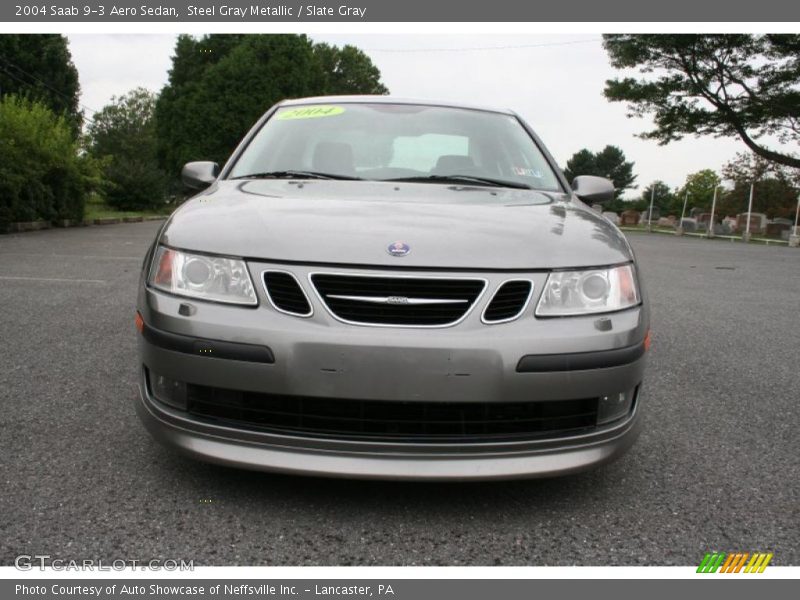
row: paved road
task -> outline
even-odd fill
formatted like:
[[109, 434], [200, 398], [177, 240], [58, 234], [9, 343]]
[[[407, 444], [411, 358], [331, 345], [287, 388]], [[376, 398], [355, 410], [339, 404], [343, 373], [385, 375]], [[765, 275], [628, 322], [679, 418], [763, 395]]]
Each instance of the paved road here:
[[774, 564], [800, 564], [800, 374], [800, 250], [635, 234], [632, 239], [644, 270], [653, 305], [654, 347], [646, 383], [648, 391], [645, 431], [636, 446], [622, 460], [592, 473], [560, 479], [486, 484], [417, 484], [323, 480], [244, 472], [193, 462], [161, 448], [148, 437], [134, 415], [135, 377], [134, 295], [141, 257], [159, 224], [145, 223], [0, 236], [0, 564], [10, 564], [16, 555], [40, 553], [66, 559], [194, 558], [197, 564], [569, 565], [696, 564], [706, 550], [775, 551]]

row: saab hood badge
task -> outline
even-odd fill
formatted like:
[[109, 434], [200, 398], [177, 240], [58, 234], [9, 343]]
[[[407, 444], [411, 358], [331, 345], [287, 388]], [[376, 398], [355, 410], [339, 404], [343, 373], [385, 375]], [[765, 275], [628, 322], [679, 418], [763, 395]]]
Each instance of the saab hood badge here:
[[390, 255], [398, 257], [402, 257], [408, 255], [410, 251], [410, 246], [403, 242], [398, 241], [393, 243], [388, 246], [387, 250]]

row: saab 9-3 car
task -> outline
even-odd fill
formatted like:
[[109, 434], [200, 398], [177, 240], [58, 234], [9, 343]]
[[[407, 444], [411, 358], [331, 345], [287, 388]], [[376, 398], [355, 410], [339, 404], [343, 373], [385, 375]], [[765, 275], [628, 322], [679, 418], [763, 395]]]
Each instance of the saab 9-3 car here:
[[393, 479], [486, 479], [561, 475], [596, 466], [622, 455], [638, 434], [649, 327], [648, 309], [632, 250], [619, 229], [588, 205], [612, 198], [614, 189], [609, 180], [585, 176], [569, 184], [532, 129], [512, 111], [369, 96], [287, 100], [271, 108], [246, 136], [222, 169], [210, 162], [189, 163], [182, 172], [185, 185], [202, 191], [177, 209], [160, 229], [144, 261], [136, 317], [141, 385], [136, 409], [154, 438], [193, 457], [229, 466], [300, 474]]

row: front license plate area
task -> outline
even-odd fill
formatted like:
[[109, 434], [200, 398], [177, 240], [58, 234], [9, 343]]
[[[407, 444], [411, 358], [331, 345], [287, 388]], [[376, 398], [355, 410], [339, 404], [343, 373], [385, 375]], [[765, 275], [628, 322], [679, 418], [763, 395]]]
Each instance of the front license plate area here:
[[502, 364], [499, 355], [489, 351], [432, 349], [428, 348], [347, 348], [317, 344], [305, 344], [296, 348], [291, 370], [297, 387], [310, 388], [304, 395], [382, 400], [421, 401], [487, 401], [497, 396], [502, 376]]

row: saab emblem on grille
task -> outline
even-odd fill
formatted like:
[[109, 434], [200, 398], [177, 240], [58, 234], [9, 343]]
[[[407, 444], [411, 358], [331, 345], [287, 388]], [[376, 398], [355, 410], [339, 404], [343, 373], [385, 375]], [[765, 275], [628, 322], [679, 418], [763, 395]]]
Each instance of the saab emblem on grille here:
[[385, 303], [395, 305], [402, 305], [409, 304], [409, 298], [401, 296], [390, 296], [386, 298]]
[[400, 257], [405, 256], [410, 252], [410, 246], [403, 242], [398, 241], [389, 245], [387, 249], [388, 253], [394, 256]]

